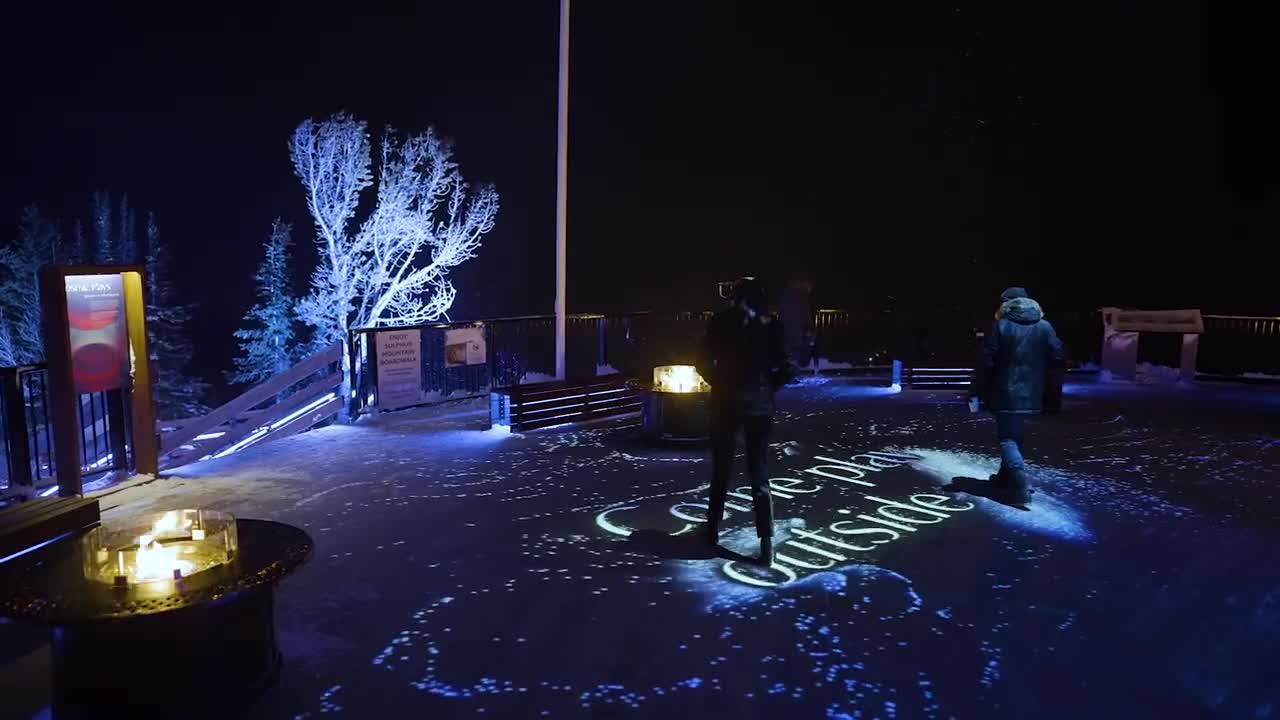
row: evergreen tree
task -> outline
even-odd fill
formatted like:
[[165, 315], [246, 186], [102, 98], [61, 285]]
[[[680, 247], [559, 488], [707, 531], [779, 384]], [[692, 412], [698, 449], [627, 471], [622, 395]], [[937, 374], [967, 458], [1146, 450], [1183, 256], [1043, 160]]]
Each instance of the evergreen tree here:
[[84, 233], [83, 224], [80, 219], [76, 219], [73, 223], [72, 240], [67, 250], [67, 259], [70, 263], [81, 264], [88, 263], [90, 259], [89, 247]]
[[297, 353], [294, 308], [296, 302], [290, 291], [290, 265], [291, 225], [277, 218], [273, 223], [270, 237], [264, 245], [265, 256], [255, 276], [258, 301], [243, 317], [249, 325], [233, 333], [240, 340], [241, 356], [236, 359], [236, 371], [229, 376], [232, 383], [256, 383], [267, 379], [289, 368]]
[[112, 226], [112, 205], [109, 193], [100, 190], [91, 194], [91, 219], [94, 243], [94, 254], [92, 261], [98, 264], [110, 264], [115, 262], [117, 255]]
[[8, 319], [1, 307], [0, 310], [0, 367], [15, 367], [21, 364], [18, 359], [17, 352], [13, 342], [12, 333], [9, 326]]
[[129, 205], [127, 192], [122, 197], [118, 217], [119, 230], [117, 236], [114, 240], [113, 245], [117, 253], [115, 261], [124, 264], [132, 264], [138, 262], [138, 247], [136, 235], [136, 218]]
[[38, 363], [44, 356], [42, 322], [39, 292], [39, 272], [41, 267], [56, 261], [61, 240], [61, 233], [57, 222], [43, 216], [35, 205], [29, 205], [24, 210], [19, 226], [17, 239], [0, 250], [0, 322], [5, 330], [0, 339], [0, 360], [7, 366]]
[[202, 414], [208, 410], [203, 401], [208, 389], [208, 384], [197, 378], [187, 375], [185, 370], [193, 355], [193, 348], [184, 326], [191, 318], [192, 306], [180, 304], [168, 276], [167, 251], [160, 239], [154, 213], [148, 213], [146, 225], [146, 312], [148, 323], [148, 343], [153, 375], [153, 385], [157, 410], [161, 419], [177, 419]]

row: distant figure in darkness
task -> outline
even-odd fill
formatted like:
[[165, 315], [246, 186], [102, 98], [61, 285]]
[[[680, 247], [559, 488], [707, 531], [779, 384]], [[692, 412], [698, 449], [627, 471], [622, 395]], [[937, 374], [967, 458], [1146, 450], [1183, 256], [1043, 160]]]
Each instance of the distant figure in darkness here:
[[989, 478], [989, 482], [1012, 504], [1030, 503], [1031, 491], [1022, 453], [1026, 416], [1041, 414], [1045, 393], [1046, 373], [1063, 362], [1063, 347], [1052, 325], [1046, 320], [1039, 304], [1029, 297], [1023, 288], [1012, 287], [1005, 290], [991, 330], [984, 339], [982, 354], [969, 394], [971, 399], [980, 398], [984, 406], [995, 414], [1001, 458], [1000, 471]]
[[697, 371], [711, 385], [713, 466], [707, 527], [709, 542], [717, 544], [731, 480], [738, 431], [743, 430], [762, 563], [772, 565], [773, 512], [766, 471], [767, 441], [774, 413], [774, 395], [790, 378], [790, 365], [786, 351], [782, 323], [768, 314], [764, 287], [753, 279], [744, 279], [735, 287], [733, 306], [718, 313], [712, 318], [698, 356]]

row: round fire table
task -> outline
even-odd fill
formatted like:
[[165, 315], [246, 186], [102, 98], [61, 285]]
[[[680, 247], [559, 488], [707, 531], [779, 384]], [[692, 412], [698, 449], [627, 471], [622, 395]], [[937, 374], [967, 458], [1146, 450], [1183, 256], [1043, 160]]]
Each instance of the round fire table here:
[[0, 565], [0, 615], [52, 627], [53, 717], [80, 719], [158, 712], [187, 717], [223, 712], [249, 702], [274, 682], [282, 662], [274, 630], [274, 585], [306, 561], [314, 547], [311, 538], [299, 528], [271, 521], [236, 519], [222, 512], [178, 510], [149, 516], [135, 522], [94, 528]]
[[652, 442], [688, 443], [706, 441], [710, 436], [710, 388], [691, 365], [670, 365], [654, 368], [654, 385], [645, 392], [642, 410], [642, 426], [645, 437]]

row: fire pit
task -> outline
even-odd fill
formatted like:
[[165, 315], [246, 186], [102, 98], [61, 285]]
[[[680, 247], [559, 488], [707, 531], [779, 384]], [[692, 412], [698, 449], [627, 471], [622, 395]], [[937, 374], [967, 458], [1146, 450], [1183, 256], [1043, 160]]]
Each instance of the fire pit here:
[[706, 440], [709, 436], [710, 424], [710, 387], [691, 365], [667, 365], [654, 368], [654, 384], [646, 393], [644, 399], [642, 424], [645, 437], [652, 441], [663, 442], [696, 442]]
[[161, 712], [186, 716], [225, 711], [250, 700], [274, 681], [281, 661], [274, 633], [273, 585], [304, 562], [312, 551], [312, 541], [303, 530], [276, 522], [237, 519], [225, 513], [187, 509], [169, 511], [110, 526], [95, 528], [0, 565], [0, 614], [53, 627], [54, 717], [81, 718]]
[[171, 593], [173, 581], [182, 581], [233, 562], [239, 547], [236, 522], [230, 515], [211, 511], [181, 510], [165, 512], [122, 527], [98, 527], [91, 530], [81, 539], [84, 578], [95, 582], [123, 588], [130, 587], [146, 595], [163, 596]]

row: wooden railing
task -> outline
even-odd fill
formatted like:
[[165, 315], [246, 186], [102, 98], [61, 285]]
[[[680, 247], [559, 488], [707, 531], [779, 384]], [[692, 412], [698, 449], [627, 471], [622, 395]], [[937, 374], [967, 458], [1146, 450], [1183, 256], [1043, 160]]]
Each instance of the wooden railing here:
[[1280, 317], [1209, 315], [1203, 315], [1205, 332], [1200, 341], [1197, 368], [1201, 374], [1223, 376], [1242, 376], [1252, 373], [1276, 376], [1280, 374]]
[[336, 344], [252, 388], [204, 416], [187, 421], [173, 431], [161, 434], [161, 469], [171, 468], [202, 459], [224, 455], [264, 441], [294, 434], [330, 420], [340, 411], [345, 400], [339, 391], [342, 381], [341, 364], [343, 348], [341, 344]]

